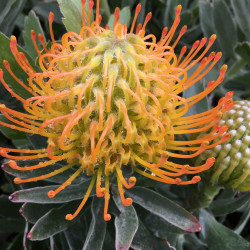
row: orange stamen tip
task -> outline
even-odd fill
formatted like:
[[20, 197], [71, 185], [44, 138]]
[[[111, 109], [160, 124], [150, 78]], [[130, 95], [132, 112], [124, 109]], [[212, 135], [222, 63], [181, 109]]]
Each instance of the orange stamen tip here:
[[0, 111], [5, 110], [6, 109], [6, 105], [2, 104], [0, 104]]
[[53, 22], [54, 18], [54, 14], [55, 13], [51, 12], [49, 14], [49, 21], [52, 22]]
[[136, 182], [136, 177], [132, 176], [133, 177], [130, 177], [128, 181], [130, 185], [133, 185], [134, 186]]
[[192, 183], [194, 183], [194, 184], [200, 181], [201, 179], [201, 177], [199, 176], [194, 176], [192, 179]]
[[48, 193], [48, 197], [50, 198], [54, 198], [55, 196], [55, 192], [52, 190], [51, 189]]
[[15, 177], [17, 178], [14, 178], [14, 183], [16, 184], [20, 184], [21, 183], [21, 179], [19, 177]]
[[99, 197], [103, 197], [105, 193], [106, 189], [105, 188], [101, 188], [97, 191], [96, 196]]
[[133, 202], [134, 201], [130, 198], [126, 198], [125, 200], [125, 204], [123, 205], [127, 206], [130, 206]]
[[119, 15], [120, 9], [121, 8], [117, 7], [116, 6], [114, 14], [117, 18], [117, 15]]
[[17, 163], [13, 160], [10, 160], [8, 163], [8, 165], [12, 168], [16, 168], [17, 167]]
[[90, 0], [89, 3], [89, 8], [91, 8], [92, 9], [94, 5], [94, 1], [92, 0]]
[[164, 27], [162, 31], [162, 37], [165, 37], [168, 31], [168, 27]]
[[208, 57], [208, 60], [211, 61], [215, 56], [215, 52], [211, 52]]
[[73, 219], [73, 215], [71, 214], [67, 214], [65, 217], [66, 220], [72, 220]]
[[184, 165], [182, 168], [182, 172], [185, 173], [190, 170], [190, 165]]
[[185, 26], [187, 25], [183, 26], [180, 32], [181, 36], [182, 35], [187, 31], [187, 26]]
[[229, 91], [231, 92], [227, 92], [225, 96], [227, 98], [225, 99], [229, 99], [234, 95], [234, 91]]
[[225, 133], [228, 129], [228, 126], [224, 125], [226, 126], [221, 126], [219, 129], [219, 133], [221, 134]]
[[3, 65], [4, 63], [5, 68], [10, 68], [10, 65], [8, 61], [7, 60], [3, 60]]
[[10, 41], [14, 43], [15, 42], [17, 42], [16, 38], [13, 34], [12, 36], [11, 34]]
[[214, 165], [215, 159], [214, 157], [210, 157], [212, 158], [208, 158], [206, 162], [206, 166], [211, 167]]
[[225, 74], [227, 70], [228, 66], [227, 65], [223, 65], [220, 70], [220, 74]]
[[30, 32], [32, 40], [33, 38], [33, 41], [36, 37], [36, 33], [35, 30], [31, 30]]
[[196, 49], [198, 46], [200, 42], [198, 40], [196, 41], [195, 41], [192, 47], [194, 49]]
[[174, 181], [174, 183], [178, 185], [179, 184], [183, 181], [179, 178], [176, 178]]
[[84, 5], [85, 5], [86, 1], [87, 0], [81, 0], [81, 4]]
[[166, 159], [170, 158], [169, 157], [169, 154], [167, 152], [163, 152], [165, 153], [162, 153], [161, 158]]
[[226, 135], [225, 133], [222, 137], [221, 141], [224, 142], [228, 140], [231, 136], [228, 132]]
[[7, 152], [6, 150], [2, 149], [0, 151], [0, 155], [4, 157], [6, 156]]
[[39, 32], [38, 37], [39, 41], [42, 42], [44, 41], [44, 38], [42, 34], [40, 33]]
[[213, 44], [216, 39], [216, 35], [214, 33], [209, 39], [209, 43], [211, 46], [212, 42]]
[[209, 145], [209, 141], [204, 141], [200, 146], [200, 150], [202, 151], [206, 150], [207, 146]]
[[140, 2], [136, 7], [136, 13], [139, 13], [140, 12], [142, 7]]
[[105, 27], [106, 30], [110, 30], [110, 28], [108, 24], [106, 24]]
[[205, 37], [201, 39], [200, 44], [202, 46], [204, 46], [206, 44], [207, 40], [207, 38]]
[[185, 54], [185, 53], [187, 50], [187, 46], [183, 46], [185, 47], [182, 47], [181, 52], [181, 54]]
[[111, 215], [109, 214], [105, 214], [104, 217], [105, 222], [106, 221], [110, 221], [111, 219]]
[[180, 15], [182, 8], [181, 4], [180, 6], [179, 4], [176, 8], [176, 15]]
[[213, 132], [218, 132], [221, 127], [220, 125], [215, 125], [213, 129]]
[[208, 57], [207, 59], [206, 57], [202, 59], [201, 64], [201, 65], [206, 63], [208, 61]]
[[222, 53], [220, 52], [218, 52], [215, 56], [215, 61], [217, 61], [222, 57]]
[[148, 22], [152, 17], [152, 12], [149, 12], [146, 17], [145, 20]]

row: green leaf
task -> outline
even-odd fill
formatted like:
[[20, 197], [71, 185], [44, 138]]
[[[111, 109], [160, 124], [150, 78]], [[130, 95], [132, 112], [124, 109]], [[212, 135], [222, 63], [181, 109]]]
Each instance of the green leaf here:
[[[6, 127], [2, 125], [0, 127], [0, 131], [8, 138], [12, 140], [23, 139], [27, 138], [26, 137], [25, 133], [14, 129], [8, 128], [10, 127]], [[3, 114], [0, 114], [0, 121], [1, 121], [8, 124], [13, 125], [15, 124], [13, 123], [6, 118]]]
[[30, 142], [34, 149], [39, 149], [48, 147], [47, 146], [47, 142], [48, 138], [37, 134], [31, 135], [32, 134], [27, 134], [27, 138], [29, 142]]
[[249, 42], [245, 41], [247, 42], [238, 43], [235, 48], [235, 52], [238, 54], [249, 63], [250, 63], [250, 46]]
[[[27, 78], [28, 78], [27, 74], [23, 71], [16, 61], [10, 49], [10, 39], [5, 36], [4, 34], [0, 33], [0, 52], [1, 50], [0, 57], [0, 67], [3, 71], [4, 75], [4, 79], [6, 83], [10, 85], [14, 92], [18, 93], [18, 95], [25, 99], [31, 97], [31, 94], [19, 85], [12, 77], [8, 72], [3, 65], [3, 60], [7, 60], [10, 64], [11, 69], [15, 74], [22, 82], [28, 86]], [[26, 56], [28, 60], [32, 67], [36, 69], [34, 61], [31, 58], [20, 46], [17, 46], [19, 52], [23, 52]]]
[[202, 227], [202, 229], [201, 233], [204, 238], [205, 242], [207, 243], [208, 247], [209, 250], [216, 250], [220, 249], [227, 250], [233, 250], [237, 249], [244, 250], [249, 250], [250, 248], [250, 243], [246, 240], [240, 236], [236, 234], [231, 230], [216, 221], [214, 217], [209, 213], [206, 210], [202, 209], [200, 215], [200, 220]]
[[137, 230], [135, 234], [132, 242], [131, 245], [132, 248], [135, 249], [152, 250], [153, 248], [153, 240], [151, 235], [147, 229], [141, 221], [139, 219], [139, 225]]
[[[125, 7], [120, 10], [119, 22], [125, 25], [126, 23], [127, 27], [129, 27], [131, 16], [131, 12], [129, 7]], [[109, 19], [108, 24], [111, 30], [113, 29], [114, 19], [114, 14], [112, 14]]]
[[39, 40], [38, 38], [38, 34], [41, 33], [45, 39], [44, 33], [38, 18], [37, 17], [34, 11], [30, 11], [28, 16], [25, 19], [25, 25], [23, 33], [23, 37], [26, 49], [34, 61], [35, 61], [38, 56], [38, 55], [33, 44], [31, 37], [31, 30], [35, 30], [36, 34], [36, 42], [40, 51], [43, 49], [42, 45]]
[[170, 233], [173, 234], [183, 234], [187, 233], [187, 232], [175, 226], [174, 226], [165, 220], [164, 220], [160, 217], [154, 214], [150, 213], [148, 213], [143, 220], [144, 225], [149, 229], [151, 233], [160, 238], [165, 239], [167, 240]]
[[247, 39], [250, 40], [250, 20], [249, 16], [250, 10], [250, 5], [249, 0], [241, 0], [239, 1], [231, 0], [231, 4], [233, 8], [236, 18], [236, 20]]
[[210, 208], [214, 215], [214, 216], [218, 216], [228, 214], [233, 212], [237, 210], [249, 202], [250, 202], [250, 193], [245, 193], [239, 197], [232, 199], [234, 198], [228, 199], [222, 199], [216, 200], [211, 204], [209, 208]]
[[[82, 26], [82, 9], [81, 0], [57, 0], [59, 4], [60, 8], [61, 11], [64, 17], [63, 20], [63, 22], [67, 30], [67, 31], [71, 31], [75, 32], [79, 34], [80, 30]], [[89, 22], [88, 21], [88, 12], [89, 0], [87, 0], [85, 6], [85, 23]], [[93, 11], [91, 15], [91, 20], [93, 20]]]
[[118, 194], [113, 194], [113, 198], [117, 206], [121, 212], [120, 215], [115, 218], [116, 237], [115, 241], [116, 249], [124, 250], [128, 250], [130, 247], [133, 239], [138, 228], [138, 224], [139, 224], [137, 215], [135, 210], [133, 206], [132, 205], [128, 206], [124, 206], [121, 201], [121, 199]]
[[86, 231], [88, 230], [89, 226], [86, 222], [85, 217], [87, 213], [85, 213], [73, 226], [64, 231], [64, 234], [69, 246], [70, 250], [73, 250], [82, 249], [86, 236]]
[[[189, 108], [187, 114], [186, 112], [186, 116], [190, 116], [192, 115], [201, 113], [206, 111], [210, 109], [209, 108], [208, 97], [206, 96], [198, 102], [196, 104]], [[197, 82], [183, 92], [183, 96], [184, 98], [188, 98], [196, 95], [200, 93], [205, 90], [205, 83], [203, 78], [203, 81], [201, 80]]]
[[237, 37], [236, 26], [233, 19], [229, 9], [224, 0], [214, 0], [213, 17], [215, 26], [216, 34], [218, 38], [222, 51], [225, 51], [228, 57], [235, 58], [234, 47], [236, 45], [237, 41]]
[[[48, 238], [62, 231], [71, 226], [75, 223], [76, 219], [70, 221], [65, 219], [66, 214], [70, 213], [74, 213], [76, 209], [76, 202], [71, 202], [58, 207], [60, 208], [55, 208], [51, 210], [38, 220], [31, 229], [27, 237], [31, 239], [29, 240], [43, 240]], [[81, 215], [85, 212], [85, 209], [82, 209], [77, 218], [79, 219]]]
[[214, 34], [214, 27], [212, 12], [212, 8], [211, 4], [207, 1], [199, 1], [199, 9], [200, 23], [203, 33], [208, 37]]
[[237, 225], [234, 230], [235, 233], [237, 234], [241, 234], [241, 233], [243, 230], [245, 226], [248, 222], [250, 217], [250, 203], [247, 204], [249, 205], [245, 208], [243, 213], [238, 223], [237, 224]]
[[10, 12], [11, 11], [11, 7], [13, 6], [16, 1], [17, 0], [2, 0], [2, 7], [0, 11], [0, 28], [1, 26], [1, 25], [5, 18], [7, 18], [7, 16]]
[[171, 224], [183, 230], [190, 232], [196, 232], [201, 230], [201, 227], [197, 219], [183, 208], [178, 205], [170, 200], [155, 192], [151, 190], [145, 188], [139, 187], [135, 187], [131, 190], [127, 190], [126, 193], [132, 198], [134, 202], [145, 208], [145, 209], [158, 216], [165, 220]]
[[[186, 116], [190, 116], [195, 114], [204, 112], [208, 110], [209, 110], [209, 106], [208, 97], [206, 96], [198, 102], [196, 104], [189, 108], [187, 114], [186, 112]], [[188, 98], [196, 95], [200, 93], [205, 90], [205, 80], [203, 77], [203, 79], [197, 82], [183, 92], [183, 96], [184, 98]], [[197, 64], [188, 71], [188, 75], [191, 76], [194, 74], [199, 65], [200, 64]]]
[[[51, 165], [39, 169], [28, 171], [22, 171], [14, 169], [11, 168], [8, 164], [9, 163], [3, 163], [2, 168], [5, 172], [14, 176], [17, 176], [24, 179], [35, 177], [47, 174], [56, 170], [64, 166], [65, 163], [58, 163], [58, 162]], [[49, 182], [61, 183], [65, 182], [68, 178], [74, 174], [76, 170], [73, 168], [71, 168], [61, 173], [47, 179], [45, 180]], [[46, 159], [40, 160], [42, 159], [35, 159], [31, 160], [24, 160], [16, 161], [17, 165], [21, 167], [38, 165], [40, 162], [44, 162], [45, 160]], [[82, 172], [73, 182], [74, 184], [82, 182], [88, 179], [88, 177], [86, 177]]]
[[250, 72], [246, 71], [242, 71], [244, 72], [239, 72], [239, 73], [234, 75], [233, 79], [230, 80], [225, 83], [224, 86], [226, 88], [232, 88], [233, 90], [248, 89], [249, 89], [249, 86]]
[[[17, 0], [13, 1], [5, 0], [1, 0], [1, 7], [4, 6], [5, 6], [5, 11], [8, 12], [4, 14], [0, 25], [0, 31], [9, 36], [10, 35], [12, 34], [14, 28], [14, 24], [18, 16], [22, 11], [22, 10], [25, 6], [26, 2], [26, 0]], [[7, 2], [11, 2], [9, 6]], [[1, 18], [2, 17], [2, 13], [0, 13]], [[1, 51], [2, 53], [2, 50]]]
[[25, 219], [28, 222], [33, 223], [33, 224], [37, 222], [37, 220], [41, 218], [43, 216], [50, 210], [58, 206], [57, 204], [42, 204], [30, 203], [26, 203], [21, 207], [20, 211], [22, 215]]
[[103, 218], [104, 203], [102, 199], [95, 197], [94, 197], [92, 201], [91, 208], [92, 218], [88, 233], [83, 248], [83, 250], [91, 250], [93, 249], [98, 250], [102, 250], [102, 248], [106, 232], [106, 223]]
[[[60, 185], [41, 187], [39, 187], [28, 189], [17, 191], [11, 195], [10, 195], [9, 199], [14, 202], [29, 202], [42, 204], [43, 203], [62, 203], [70, 201], [77, 200], [83, 198], [83, 197], [89, 187], [90, 181], [88, 180], [76, 185], [71, 185], [67, 187], [59, 193], [53, 198], [49, 198], [47, 193], [51, 190], [56, 190], [59, 186]], [[91, 196], [95, 195], [94, 194], [93, 190], [90, 196]]]
[[33, 9], [37, 14], [38, 15], [42, 17], [46, 20], [48, 20], [49, 14], [51, 12], [55, 13], [54, 14], [54, 20], [52, 20], [56, 23], [62, 24], [61, 17], [62, 19], [62, 14], [59, 7], [58, 3], [54, 2], [48, 3], [41, 2], [43, 3], [38, 3]]

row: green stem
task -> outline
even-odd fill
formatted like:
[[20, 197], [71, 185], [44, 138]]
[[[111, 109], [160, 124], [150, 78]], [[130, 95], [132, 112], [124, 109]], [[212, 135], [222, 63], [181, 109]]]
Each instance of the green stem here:
[[238, 59], [235, 63], [230, 69], [227, 73], [227, 77], [229, 81], [235, 74], [241, 70], [244, 65], [245, 67], [246, 61], [246, 60], [242, 58], [240, 59]]
[[194, 203], [192, 207], [192, 210], [194, 210], [207, 207], [211, 204], [214, 198], [219, 192], [221, 188], [220, 186], [211, 184], [210, 182], [205, 182], [200, 191], [198, 191], [199, 193], [196, 197], [196, 201], [195, 199]]
[[101, 0], [100, 3], [100, 8], [104, 10], [104, 13], [102, 14], [103, 20], [105, 24], [108, 23], [111, 13], [110, 14], [110, 9], [108, 3], [108, 1], [106, 0]]

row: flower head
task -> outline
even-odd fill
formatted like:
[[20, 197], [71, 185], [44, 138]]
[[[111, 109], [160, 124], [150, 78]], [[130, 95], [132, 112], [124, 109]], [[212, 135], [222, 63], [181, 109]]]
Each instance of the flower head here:
[[241, 191], [246, 191], [250, 190], [250, 112], [250, 101], [244, 100], [240, 101], [236, 101], [233, 109], [232, 109], [224, 114], [219, 124], [228, 126], [228, 131], [231, 136], [227, 143], [223, 145], [218, 145], [214, 148], [207, 151], [203, 153], [198, 157], [198, 161], [201, 161], [209, 155], [217, 158], [217, 160], [213, 168], [205, 174], [209, 179], [211, 183], [229, 187]]
[[[10, 89], [4, 79], [2, 69], [0, 73], [0, 79], [5, 88], [15, 97], [22, 102], [26, 113], [17, 112], [3, 105], [0, 106], [1, 113], [16, 125], [0, 122], [2, 126], [47, 137], [47, 148], [37, 150], [1, 148], [1, 155], [9, 159], [9, 167], [22, 171], [30, 171], [48, 166], [60, 161], [65, 161], [65, 166], [51, 173], [28, 179], [14, 178], [16, 184], [36, 181], [51, 177], [77, 165], [76, 172], [57, 189], [49, 191], [48, 195], [51, 199], [69, 185], [78, 176], [83, 172], [93, 177], [84, 198], [74, 214], [65, 215], [67, 220], [75, 218], [84, 205], [94, 185], [96, 186], [96, 196], [105, 198], [104, 219], [109, 221], [108, 206], [110, 197], [109, 186], [109, 177], [115, 173], [121, 199], [124, 205], [129, 206], [133, 199], [124, 197], [124, 186], [127, 190], [135, 185], [137, 179], [133, 176], [126, 180], [121, 169], [122, 165], [131, 165], [134, 171], [149, 178], [165, 183], [183, 185], [191, 184], [200, 181], [199, 175], [186, 182], [179, 177], [185, 174], [196, 174], [208, 169], [213, 165], [215, 158], [208, 158], [205, 164], [198, 166], [181, 165], [170, 161], [169, 157], [186, 159], [195, 157], [208, 148], [212, 148], [226, 140], [230, 136], [226, 134], [218, 141], [212, 142], [228, 129], [224, 126], [216, 125], [223, 114], [233, 105], [231, 92], [221, 99], [216, 107], [206, 112], [185, 117], [188, 109], [212, 92], [223, 80], [227, 67], [223, 65], [217, 80], [210, 82], [205, 90], [198, 94], [186, 99], [180, 94], [193, 85], [206, 75], [221, 57], [221, 53], [212, 52], [205, 57], [216, 38], [216, 35], [195, 42], [188, 53], [186, 45], [182, 48], [179, 57], [175, 53], [175, 47], [188, 27], [182, 27], [176, 39], [172, 40], [180, 21], [181, 5], [177, 6], [175, 19], [171, 28], [164, 27], [159, 42], [153, 34], [145, 35], [146, 26], [153, 14], [148, 13], [143, 24], [134, 27], [142, 5], [137, 5], [134, 18], [130, 30], [119, 22], [119, 8], [116, 8], [113, 29], [100, 27], [99, 2], [97, 0], [96, 17], [91, 24], [90, 17], [94, 2], [90, 0], [87, 22], [85, 22], [85, 1], [82, 1], [82, 27], [79, 34], [70, 31], [63, 35], [60, 42], [55, 41], [52, 29], [53, 14], [48, 15], [52, 44], [49, 49], [45, 46], [43, 35], [37, 34], [44, 51], [39, 51], [36, 41], [36, 33], [32, 29], [31, 36], [38, 55], [41, 72], [37, 72], [31, 66], [24, 54], [18, 51], [16, 38], [11, 36], [10, 47], [13, 55], [20, 66], [28, 75], [28, 87], [15, 76], [8, 62], [4, 60], [4, 65], [13, 78], [33, 96], [25, 100]], [[197, 133], [205, 131], [211, 131], [200, 139], [177, 141], [176, 135]], [[39, 165], [20, 167], [15, 160], [41, 159]], [[191, 76], [187, 71], [197, 64], [200, 64]], [[12, 153], [21, 153], [18, 156]]]

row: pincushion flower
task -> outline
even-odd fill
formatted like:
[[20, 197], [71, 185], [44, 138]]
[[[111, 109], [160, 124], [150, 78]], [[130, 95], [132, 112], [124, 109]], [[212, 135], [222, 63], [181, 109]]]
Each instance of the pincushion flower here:
[[[221, 99], [217, 106], [206, 112], [185, 117], [188, 109], [212, 92], [223, 80], [227, 65], [222, 65], [217, 80], [209, 82], [205, 90], [198, 94], [188, 98], [183, 98], [182, 93], [205, 76], [221, 58], [221, 53], [211, 52], [207, 57], [206, 55], [216, 38], [213, 34], [209, 39], [205, 38], [195, 42], [188, 53], [185, 45], [178, 56], [175, 53], [175, 48], [187, 27], [182, 27], [176, 39], [172, 39], [180, 22], [181, 5], [177, 6], [175, 19], [171, 28], [164, 27], [159, 42], [153, 34], [145, 35], [146, 26], [152, 15], [148, 13], [143, 24], [135, 25], [141, 6], [137, 5], [134, 18], [130, 29], [119, 22], [119, 8], [116, 8], [113, 29], [100, 27], [99, 1], [97, 1], [95, 21], [91, 22], [91, 14], [94, 3], [90, 0], [87, 21], [85, 23], [85, 1], [82, 0], [82, 27], [79, 34], [70, 31], [63, 35], [60, 41], [55, 41], [52, 29], [53, 13], [49, 14], [49, 26], [52, 43], [51, 47], [47, 48], [42, 35], [37, 35], [44, 50], [38, 50], [35, 31], [31, 30], [31, 37], [38, 55], [41, 72], [36, 72], [23, 53], [18, 51], [16, 38], [11, 35], [10, 48], [16, 61], [28, 76], [28, 86], [20, 81], [11, 69], [11, 65], [6, 60], [2, 63], [14, 79], [33, 96], [25, 100], [11, 89], [5, 81], [2, 69], [0, 73], [0, 79], [4, 87], [16, 98], [21, 101], [26, 112], [22, 113], [11, 109], [2, 104], [0, 107], [1, 113], [15, 125], [0, 121], [0, 125], [28, 133], [41, 135], [47, 137], [47, 148], [39, 149], [23, 149], [1, 148], [0, 152], [3, 157], [11, 159], [8, 163], [11, 168], [22, 171], [41, 169], [60, 161], [65, 161], [64, 166], [48, 174], [27, 179], [14, 178], [16, 184], [31, 182], [48, 178], [63, 172], [70, 168], [77, 167], [75, 173], [55, 190], [48, 191], [48, 195], [51, 199], [69, 185], [75, 178], [83, 173], [92, 176], [92, 180], [82, 201], [74, 214], [67, 214], [65, 219], [70, 220], [75, 218], [86, 202], [95, 184], [97, 197], [104, 197], [104, 219], [108, 221], [111, 217], [108, 212], [110, 176], [115, 175], [122, 203], [128, 207], [133, 199], [124, 197], [124, 188], [129, 189], [135, 185], [137, 179], [133, 176], [125, 180], [121, 168], [123, 166], [132, 166], [134, 171], [146, 177], [165, 183], [183, 185], [200, 182], [200, 176], [195, 176], [190, 180], [183, 180], [179, 177], [186, 174], [197, 174], [210, 168], [214, 164], [215, 158], [208, 158], [204, 165], [194, 166], [177, 164], [169, 160], [169, 157], [186, 159], [195, 157], [205, 150], [224, 142], [230, 136], [226, 133], [227, 127], [217, 125], [223, 113], [230, 109], [233, 104], [231, 91]], [[200, 139], [177, 141], [177, 135], [191, 134], [206, 131], [210, 131]], [[40, 159], [40, 163], [32, 166], [18, 166], [17, 160]], [[199, 64], [193, 74], [188, 75], [188, 70]], [[223, 134], [219, 141], [213, 141]]]

